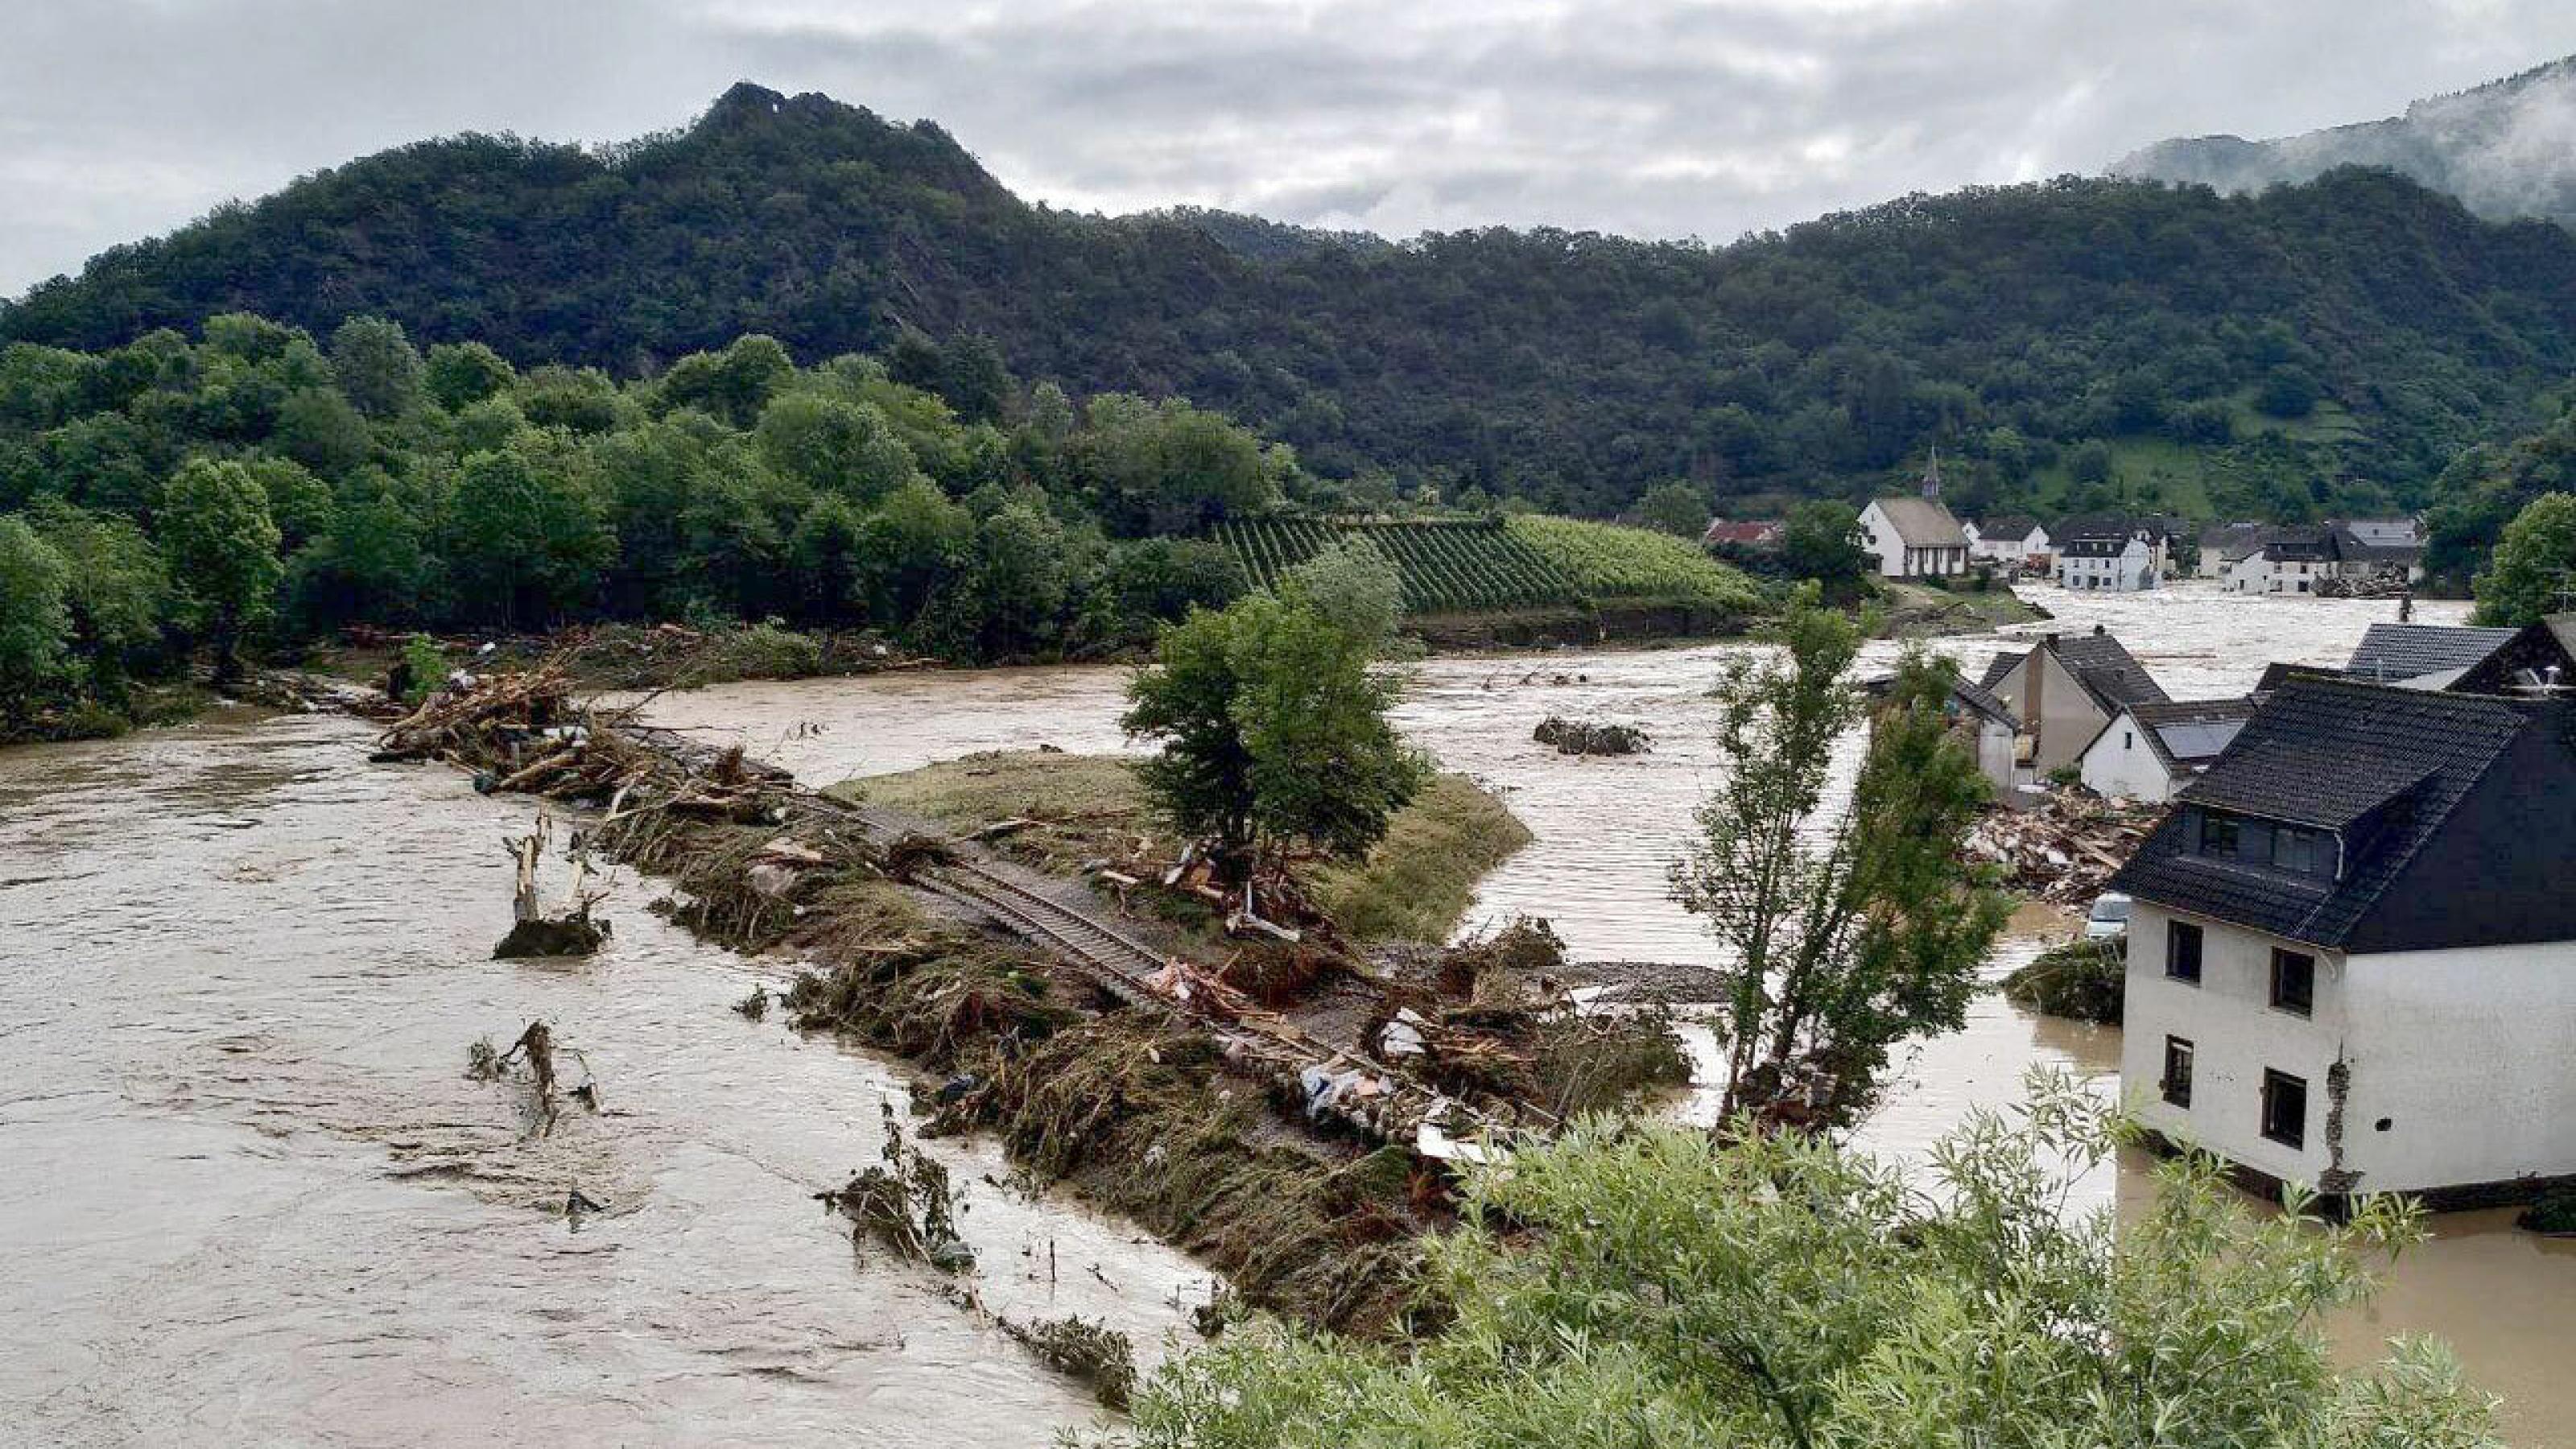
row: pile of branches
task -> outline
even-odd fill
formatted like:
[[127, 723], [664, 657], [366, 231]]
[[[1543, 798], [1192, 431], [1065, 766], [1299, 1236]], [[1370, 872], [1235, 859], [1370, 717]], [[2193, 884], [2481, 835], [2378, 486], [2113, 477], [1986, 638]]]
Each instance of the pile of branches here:
[[1553, 746], [1561, 755], [1617, 756], [1645, 752], [1651, 748], [1651, 737], [1638, 726], [1605, 722], [1571, 720], [1550, 715], [1535, 728], [1532, 738], [1537, 742]]
[[2160, 810], [2155, 806], [2113, 801], [2069, 788], [2052, 791], [2040, 807], [2022, 812], [2000, 808], [1989, 811], [1969, 833], [1963, 847], [1968, 858], [2003, 866], [2006, 886], [2055, 905], [2087, 904], [2150, 831]]

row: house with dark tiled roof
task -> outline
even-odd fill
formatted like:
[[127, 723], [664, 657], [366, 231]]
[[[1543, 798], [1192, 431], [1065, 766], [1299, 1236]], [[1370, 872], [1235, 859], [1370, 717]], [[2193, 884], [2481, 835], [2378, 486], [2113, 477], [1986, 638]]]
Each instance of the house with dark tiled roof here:
[[2516, 636], [2516, 630], [2409, 623], [2372, 623], [2343, 670], [2353, 678], [2431, 689], [2445, 688]]
[[2080, 778], [2086, 787], [2108, 797], [2159, 803], [2166, 801], [2214, 762], [2254, 712], [2255, 702], [2250, 698], [2129, 704], [2087, 747], [2080, 758]]
[[1963, 530], [1971, 540], [1971, 559], [2013, 568], [2048, 558], [2053, 552], [2050, 531], [2035, 518], [2024, 515], [1995, 515], [1979, 522], [1963, 524]]
[[2145, 1125], [2165, 1139], [2215, 1152], [2253, 1177], [2341, 1196], [2382, 1190], [2421, 1194], [2439, 1207], [2511, 1200], [2576, 1176], [2576, 819], [2576, 700], [2437, 693], [2334, 676], [2286, 675], [2108, 884], [2131, 895], [2122, 1072]]
[[2313, 527], [2287, 527], [2267, 530], [2258, 546], [2226, 561], [2219, 576], [2228, 592], [2297, 596], [2323, 596], [2350, 592], [2350, 585], [2371, 581], [2397, 585], [2422, 579], [2422, 546], [2372, 541], [2354, 532], [2350, 526], [2332, 523]]
[[2547, 616], [2513, 633], [2512, 637], [2460, 674], [2446, 686], [2451, 692], [2542, 697], [2576, 692], [2576, 612]]
[[2112, 720], [2130, 705], [2167, 703], [2165, 692], [2118, 640], [2097, 626], [2091, 634], [2049, 634], [2027, 652], [1997, 655], [1977, 683], [2019, 716], [2027, 743], [2023, 764], [2042, 776], [2074, 762]]

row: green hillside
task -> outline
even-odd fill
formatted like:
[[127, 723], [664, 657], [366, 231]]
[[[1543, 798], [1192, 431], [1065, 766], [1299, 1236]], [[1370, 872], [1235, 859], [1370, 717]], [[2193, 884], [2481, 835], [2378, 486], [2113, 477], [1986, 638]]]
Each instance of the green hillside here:
[[[485, 341], [522, 366], [556, 361], [641, 377], [749, 331], [775, 336], [807, 365], [847, 352], [884, 353], [899, 380], [972, 402], [982, 357], [1006, 356], [1025, 381], [1189, 399], [1292, 446], [1308, 472], [1347, 489], [1322, 504], [1369, 510], [1417, 491], [1523, 497], [1545, 512], [1609, 517], [1659, 482], [1689, 479], [1721, 513], [1750, 498], [1872, 495], [1939, 441], [1954, 494], [1967, 510], [2038, 508], [2088, 441], [2164, 439], [2208, 474], [2190, 495], [2218, 514], [2260, 513], [2289, 498], [2328, 512], [2420, 506], [2462, 449], [2538, 428], [2548, 391], [2576, 371], [2576, 237], [2555, 225], [2484, 223], [2452, 200], [2388, 174], [2346, 170], [2249, 198], [2140, 182], [2080, 179], [1907, 198], [1718, 247], [1492, 227], [1387, 244], [1193, 212], [1101, 219], [1023, 204], [934, 124], [897, 125], [833, 100], [741, 86], [686, 129], [605, 151], [477, 135], [423, 143], [338, 167], [162, 238], [116, 249], [0, 313], [0, 337], [98, 349], [233, 309], [256, 311], [325, 334], [352, 312], [389, 316], [422, 342]], [[2311, 415], [2349, 426], [2288, 428]]]

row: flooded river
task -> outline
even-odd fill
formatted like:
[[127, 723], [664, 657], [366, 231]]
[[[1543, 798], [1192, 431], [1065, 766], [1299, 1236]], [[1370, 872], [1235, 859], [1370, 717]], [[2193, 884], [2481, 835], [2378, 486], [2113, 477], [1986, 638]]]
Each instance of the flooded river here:
[[[531, 803], [478, 798], [455, 771], [360, 765], [366, 731], [339, 719], [232, 719], [105, 744], [0, 751], [0, 1162], [0, 1444], [691, 1444], [1037, 1445], [1096, 1414], [1088, 1395], [940, 1296], [916, 1269], [855, 1252], [810, 1196], [876, 1158], [880, 1101], [902, 1098], [901, 1078], [883, 1062], [727, 1009], [776, 970], [698, 945], [642, 909], [653, 891], [627, 877], [607, 907], [617, 938], [596, 964], [562, 967], [488, 960], [508, 921], [509, 870], [499, 839], [527, 826]], [[1149, 1350], [1206, 1294], [1206, 1275], [1181, 1256], [1062, 1202], [1026, 1203], [982, 1180], [1006, 1172], [999, 1153], [933, 1143], [965, 1188], [984, 1301], [1015, 1316], [1103, 1315]], [[536, 1016], [585, 1057], [601, 1086], [602, 1114], [568, 1113], [551, 1138], [526, 1141], [515, 1089], [465, 1080], [466, 1046], [487, 1034], [503, 1045]], [[572, 1187], [610, 1209], [574, 1230], [557, 1214]]]
[[[902, 1080], [883, 1062], [725, 1010], [774, 968], [700, 947], [640, 909], [652, 890], [624, 881], [611, 953], [566, 970], [485, 960], [506, 922], [509, 868], [497, 840], [530, 818], [527, 803], [479, 799], [443, 770], [353, 767], [360, 731], [333, 720], [232, 720], [110, 744], [0, 753], [0, 1039], [12, 1064], [0, 1093], [0, 1145], [19, 1169], [0, 1185], [0, 1441], [60, 1442], [695, 1442], [1037, 1444], [1090, 1403], [901, 1266], [861, 1260], [806, 1196], [875, 1156], [877, 1107]], [[1583, 957], [1709, 960], [1711, 945], [1663, 895], [1663, 873], [1714, 774], [1702, 697], [1735, 644], [1671, 650], [1438, 659], [1420, 666], [1401, 721], [1418, 742], [1507, 795], [1537, 839], [1484, 886], [1477, 921], [1543, 912]], [[818, 784], [998, 747], [1118, 750], [1121, 670], [1061, 668], [728, 686], [658, 701], [656, 718], [742, 741]], [[2576, 1388], [2556, 1368], [2576, 1334], [2576, 1253], [2471, 1214], [2400, 1264], [2372, 1315], [2339, 1325], [2348, 1343], [2424, 1329], [2452, 1338], [2482, 1384], [2509, 1396], [2516, 1444], [2576, 1449]], [[984, 1182], [998, 1156], [939, 1143], [969, 1191], [985, 1300], [1015, 1313], [1103, 1316], [1150, 1345], [1206, 1290], [1192, 1264], [1060, 1201], [1025, 1202]], [[2390, 604], [2228, 599], [2190, 588], [2141, 597], [2034, 593], [2069, 631], [2107, 623], [2179, 698], [2242, 692], [2271, 658], [2336, 664]], [[2041, 1020], [1989, 998], [1964, 1032], [1923, 1049], [1862, 1136], [1882, 1150], [1914, 1151], [1972, 1106], [2010, 1104], [2029, 1065], [2064, 1064], [2116, 1094], [2117, 1033]], [[545, 1015], [590, 1060], [608, 1111], [527, 1143], [507, 1092], [462, 1079], [464, 1046]], [[1657, 737], [1648, 756], [1561, 758], [1528, 737], [1548, 712], [1637, 721]], [[575, 1232], [548, 1212], [572, 1185], [614, 1209]], [[2088, 1186], [2096, 1203], [2144, 1191], [2134, 1162]], [[1973, 670], [2009, 639], [1943, 641]], [[1998, 951], [1998, 972], [2038, 949], [2025, 938]], [[1054, 1240], [1060, 1281], [1036, 1269]]]

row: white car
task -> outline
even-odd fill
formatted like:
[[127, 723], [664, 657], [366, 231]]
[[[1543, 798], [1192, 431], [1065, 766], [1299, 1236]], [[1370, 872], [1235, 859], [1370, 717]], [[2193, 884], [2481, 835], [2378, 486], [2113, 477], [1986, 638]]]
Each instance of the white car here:
[[2110, 892], [2102, 895], [2093, 903], [2085, 923], [2084, 934], [2087, 939], [2114, 939], [2125, 935], [2133, 899], [2124, 893]]

